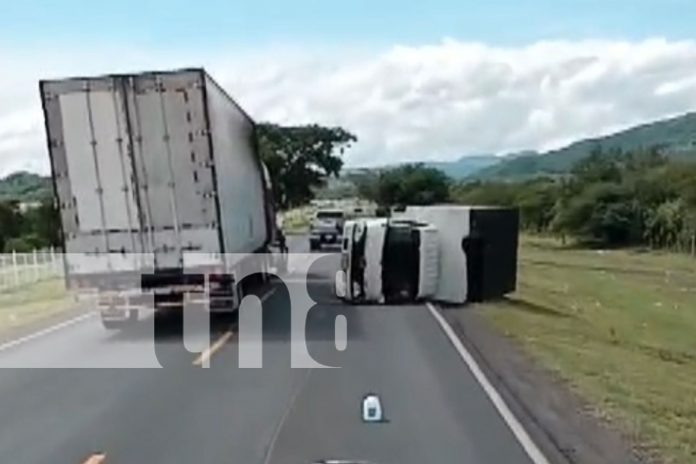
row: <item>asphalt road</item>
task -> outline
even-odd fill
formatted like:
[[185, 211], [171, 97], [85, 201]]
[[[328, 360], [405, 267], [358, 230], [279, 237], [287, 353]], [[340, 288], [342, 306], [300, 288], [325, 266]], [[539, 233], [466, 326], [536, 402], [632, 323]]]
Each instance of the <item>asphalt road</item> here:
[[[217, 321], [212, 334], [213, 341], [223, 338], [205, 370], [193, 365], [198, 355], [185, 350], [177, 334], [159, 336], [153, 348], [151, 323], [147, 321], [122, 334], [103, 331], [97, 317], [87, 317], [56, 331], [0, 351], [0, 411], [0, 462], [13, 464], [64, 463], [104, 462], [108, 464], [175, 463], [309, 463], [323, 459], [352, 459], [380, 463], [529, 463], [529, 458], [425, 306], [350, 306], [341, 304], [331, 296], [332, 273], [338, 262], [336, 256], [327, 258], [311, 275], [308, 293], [319, 303], [309, 314], [307, 325], [308, 351], [317, 362], [340, 367], [333, 369], [291, 369], [287, 290], [277, 285], [263, 303], [264, 344], [262, 369], [238, 369], [238, 342], [229, 332], [230, 321]], [[388, 421], [377, 424], [362, 424], [360, 416], [361, 397], [372, 392], [380, 394]], [[336, 350], [334, 339], [335, 315], [346, 317], [348, 340], [345, 351]], [[306, 239], [290, 237], [289, 244], [293, 251], [306, 251]], [[11, 366], [54, 366], [63, 368], [16, 369]], [[136, 369], [158, 364], [165, 365], [160, 369]], [[95, 455], [105, 453], [102, 462]]]

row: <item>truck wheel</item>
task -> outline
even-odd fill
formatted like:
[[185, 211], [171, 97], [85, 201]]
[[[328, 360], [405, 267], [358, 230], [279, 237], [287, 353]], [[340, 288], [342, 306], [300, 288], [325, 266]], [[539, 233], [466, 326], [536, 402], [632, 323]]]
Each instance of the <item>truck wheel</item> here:
[[315, 251], [319, 249], [320, 247], [320, 246], [319, 242], [312, 240], [310, 240], [309, 245], [310, 252], [311, 251]]

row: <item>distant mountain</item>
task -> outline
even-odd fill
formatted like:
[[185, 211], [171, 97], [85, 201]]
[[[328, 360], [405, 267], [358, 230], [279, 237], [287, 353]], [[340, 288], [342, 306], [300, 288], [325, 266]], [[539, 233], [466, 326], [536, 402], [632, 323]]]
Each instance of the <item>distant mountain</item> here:
[[17, 172], [0, 179], [0, 201], [10, 200], [14, 200], [22, 202], [28, 202], [37, 201], [51, 196], [52, 190], [50, 177], [46, 177], [27, 172]]
[[641, 125], [606, 136], [582, 140], [571, 144], [563, 148], [546, 152], [541, 154], [531, 153], [504, 157], [500, 163], [483, 168], [468, 177], [474, 179], [483, 179], [518, 180], [543, 175], [555, 175], [567, 172], [580, 160], [587, 156], [597, 147], [605, 152], [617, 149], [625, 151], [647, 149], [657, 146], [667, 156], [675, 158], [696, 160], [696, 113], [688, 113], [681, 116]]
[[424, 164], [429, 167], [435, 168], [440, 170], [450, 177], [457, 180], [462, 179], [480, 170], [494, 165], [500, 162], [502, 158], [492, 155], [474, 155], [470, 156], [464, 156], [454, 161], [426, 162]]
[[369, 168], [360, 167], [352, 168], [344, 168], [340, 177], [350, 179], [365, 175], [372, 175], [406, 164], [419, 163], [431, 168], [435, 168], [440, 170], [453, 179], [462, 179], [480, 170], [488, 167], [500, 162], [503, 158], [493, 155], [472, 155], [468, 156], [463, 156], [456, 160], [450, 161], [412, 161], [394, 164], [389, 164], [377, 167]]

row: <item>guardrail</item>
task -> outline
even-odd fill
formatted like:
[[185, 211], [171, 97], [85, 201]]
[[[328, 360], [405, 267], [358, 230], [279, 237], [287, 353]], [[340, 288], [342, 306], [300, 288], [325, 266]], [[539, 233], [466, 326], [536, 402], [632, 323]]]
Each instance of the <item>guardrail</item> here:
[[41, 250], [35, 250], [29, 253], [16, 253], [16, 252], [0, 254], [0, 291], [8, 290], [48, 279], [62, 276], [64, 271], [62, 259], [60, 254], [56, 253], [55, 248]]

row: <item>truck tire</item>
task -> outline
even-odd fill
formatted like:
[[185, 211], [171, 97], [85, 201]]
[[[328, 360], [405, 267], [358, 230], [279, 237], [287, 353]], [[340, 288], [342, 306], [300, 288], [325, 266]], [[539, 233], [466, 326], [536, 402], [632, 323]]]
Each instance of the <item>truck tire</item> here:
[[315, 251], [319, 249], [320, 249], [320, 244], [318, 241], [314, 240], [310, 240], [309, 245], [310, 252], [311, 251]]

